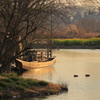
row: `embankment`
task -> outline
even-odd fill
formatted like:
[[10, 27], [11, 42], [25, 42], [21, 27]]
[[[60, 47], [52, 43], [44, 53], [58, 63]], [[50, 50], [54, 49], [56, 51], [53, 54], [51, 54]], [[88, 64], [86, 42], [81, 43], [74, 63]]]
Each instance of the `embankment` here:
[[61, 45], [63, 46], [53, 46], [53, 49], [100, 49], [100, 45], [91, 46], [81, 45], [77, 45], [65, 46]]

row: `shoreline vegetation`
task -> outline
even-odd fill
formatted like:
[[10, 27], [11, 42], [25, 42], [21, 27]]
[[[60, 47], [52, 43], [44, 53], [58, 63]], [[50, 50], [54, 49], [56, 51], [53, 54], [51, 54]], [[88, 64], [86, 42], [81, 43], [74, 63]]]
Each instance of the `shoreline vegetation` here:
[[100, 45], [92, 46], [86, 46], [82, 45], [84, 46], [77, 45], [74, 45], [70, 46], [54, 46], [53, 49], [59, 49], [57, 50], [62, 49], [94, 49], [92, 50], [96, 49], [100, 49]]
[[84, 39], [75, 38], [71, 39], [54, 39], [53, 42], [54, 40], [53, 49], [100, 49], [100, 38], [92, 38]]
[[[52, 49], [100, 49], [100, 38], [99, 37], [97, 38], [91, 38], [83, 39], [79, 38], [65, 39], [52, 39], [53, 43], [52, 45]], [[41, 41], [40, 43], [28, 43], [28, 47], [31, 48], [35, 47], [34, 48], [36, 49], [41, 48], [45, 48], [49, 46], [47, 45], [50, 45], [45, 42]], [[23, 46], [24, 48], [24, 45]]]
[[32, 97], [45, 96], [49, 95], [58, 94], [62, 92], [68, 92], [68, 87], [66, 86], [55, 84], [50, 82], [42, 81], [44, 80], [30, 79], [26, 79], [16, 76], [18, 75], [14, 73], [12, 74], [11, 74], [4, 73], [0, 75], [0, 98], [10, 98], [25, 97]]

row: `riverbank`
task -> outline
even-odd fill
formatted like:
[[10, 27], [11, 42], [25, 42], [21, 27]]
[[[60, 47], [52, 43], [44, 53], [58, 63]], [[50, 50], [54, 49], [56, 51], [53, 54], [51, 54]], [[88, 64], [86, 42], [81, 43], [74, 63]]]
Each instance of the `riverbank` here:
[[84, 39], [74, 38], [72, 39], [54, 39], [53, 49], [54, 48], [58, 48], [56, 47], [61, 48], [64, 49], [62, 48], [67, 49], [100, 49], [100, 38], [92, 38]]
[[0, 76], [0, 98], [6, 98], [10, 97], [8, 98], [23, 97], [32, 97], [50, 95], [54, 94], [58, 94], [64, 91], [68, 92], [68, 88], [64, 86], [48, 82], [42, 80], [32, 79], [24, 79], [15, 75], [16, 74], [12, 74], [6, 75], [8, 74], [4, 74]]
[[77, 45], [65, 46], [61, 45], [63, 46], [53, 46], [53, 49], [100, 49], [100, 45], [91, 46], [81, 45]]

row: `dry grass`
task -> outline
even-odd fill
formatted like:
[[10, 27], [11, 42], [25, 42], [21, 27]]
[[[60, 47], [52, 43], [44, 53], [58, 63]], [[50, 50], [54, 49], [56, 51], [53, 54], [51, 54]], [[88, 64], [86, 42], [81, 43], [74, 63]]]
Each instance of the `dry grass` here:
[[4, 79], [6, 77], [0, 76], [0, 79]]

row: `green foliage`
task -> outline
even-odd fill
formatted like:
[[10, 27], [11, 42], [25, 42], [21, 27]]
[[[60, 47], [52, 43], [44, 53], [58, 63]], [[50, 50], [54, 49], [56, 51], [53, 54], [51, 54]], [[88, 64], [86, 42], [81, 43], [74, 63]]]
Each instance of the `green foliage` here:
[[2, 81], [0, 81], [0, 87], [2, 88], [6, 88], [8, 85], [6, 82]]
[[31, 85], [31, 86], [35, 85], [33, 86], [38, 86], [38, 82], [35, 81], [31, 79], [27, 79], [27, 84]]
[[1, 81], [8, 82], [8, 83], [13, 82], [12, 80], [7, 78], [3, 78], [2, 80], [1, 78]]
[[15, 74], [6, 74], [8, 73], [5, 74], [5, 73], [1, 75], [7, 77], [5, 78], [0, 79], [0, 90], [8, 88], [6, 89], [8, 89], [22, 90], [22, 91], [27, 89], [28, 88], [32, 88], [34, 86], [44, 86], [48, 85], [48, 83], [44, 81], [35, 81], [31, 79], [24, 79], [20, 77], [19, 77]]
[[2, 73], [0, 76], [7, 77], [18, 77], [16, 73], [8, 73], [10, 74], [6, 73]]
[[1, 75], [1, 76], [6, 77], [10, 76], [8, 75], [10, 74], [4, 73], [2, 74]]
[[26, 87], [29, 87], [30, 85], [27, 80], [28, 79], [24, 79], [20, 78], [17, 82], [16, 80], [16, 84], [19, 85]]
[[39, 86], [44, 86], [48, 85], [48, 82], [42, 81], [36, 81], [29, 79], [27, 79], [27, 83], [30, 85]]
[[21, 85], [20, 85], [16, 85], [16, 89], [18, 90], [22, 90], [23, 91], [27, 89], [23, 86]]
[[37, 83], [41, 86], [45, 86], [49, 84], [48, 83], [44, 81], [40, 81]]
[[14, 82], [20, 81], [20, 78], [16, 77], [9, 77], [12, 81], [16, 81]]

